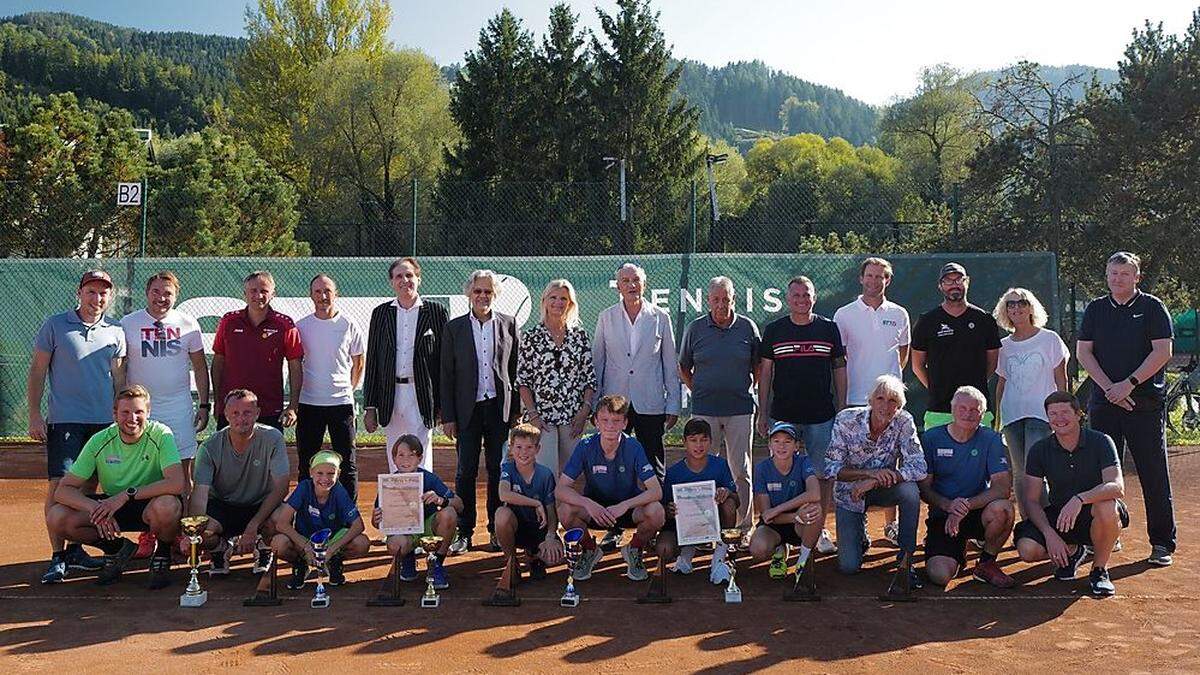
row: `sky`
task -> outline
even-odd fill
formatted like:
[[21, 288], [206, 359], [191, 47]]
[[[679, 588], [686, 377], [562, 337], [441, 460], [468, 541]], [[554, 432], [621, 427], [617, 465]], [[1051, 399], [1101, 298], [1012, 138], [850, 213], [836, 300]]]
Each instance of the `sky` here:
[[[967, 71], [1000, 68], [1023, 58], [1048, 65], [1080, 64], [1115, 68], [1133, 32], [1148, 20], [1162, 24], [1168, 33], [1183, 34], [1200, 0], [1009, 0], [1003, 3], [931, 0], [655, 0], [661, 27], [676, 56], [719, 66], [731, 61], [760, 60], [769, 66], [819, 84], [835, 87], [870, 104], [881, 104], [913, 92], [922, 67], [947, 62]], [[552, 0], [510, 0], [506, 3], [471, 0], [392, 0], [393, 20], [389, 35], [396, 46], [419, 48], [441, 64], [457, 62], [477, 43], [479, 29], [505, 5], [537, 35], [545, 29]], [[245, 0], [166, 1], [160, 0], [0, 0], [0, 16], [36, 11], [66, 11], [113, 23], [148, 30], [175, 30], [243, 36]], [[613, 11], [612, 0], [569, 1], [586, 26], [598, 30], [595, 7]]]

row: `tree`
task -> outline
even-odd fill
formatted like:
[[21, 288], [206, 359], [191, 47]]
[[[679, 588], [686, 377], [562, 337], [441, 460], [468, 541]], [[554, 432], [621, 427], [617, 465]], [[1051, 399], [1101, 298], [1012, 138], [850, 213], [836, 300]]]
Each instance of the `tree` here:
[[594, 180], [596, 163], [586, 156], [591, 113], [588, 105], [589, 63], [585, 48], [585, 33], [578, 28], [578, 18], [564, 2], [552, 7], [548, 29], [533, 60], [534, 99], [537, 103], [532, 110], [535, 127], [540, 131], [536, 135], [538, 161], [531, 167], [539, 179], [558, 182]]
[[134, 129], [133, 117], [126, 111], [112, 110], [95, 102], [82, 107], [72, 93], [28, 98], [20, 108], [27, 116], [13, 120], [4, 130], [4, 152], [0, 154], [0, 175], [7, 181], [0, 195], [0, 257], [108, 257], [133, 254], [138, 250], [138, 210], [116, 206], [116, 182], [138, 182], [145, 174], [146, 149]]
[[922, 70], [916, 94], [911, 98], [894, 103], [885, 110], [880, 125], [882, 145], [912, 168], [928, 199], [937, 203], [944, 203], [950, 193], [950, 186], [964, 179], [967, 174], [966, 162], [978, 146], [986, 140], [979, 103], [974, 94], [979, 79], [961, 73], [949, 65], [941, 64]]
[[[398, 225], [410, 217], [411, 180], [431, 181], [439, 170], [444, 148], [457, 138], [457, 130], [449, 113], [449, 95], [435, 63], [417, 50], [389, 52], [370, 59], [356, 52], [336, 56], [314, 69], [313, 78], [322, 84], [314, 100], [314, 109], [298, 145], [315, 177], [323, 178], [319, 193], [327, 206], [327, 217], [357, 209], [367, 229], [365, 233], [368, 247], [378, 255], [394, 255], [410, 249], [397, 234]], [[361, 251], [361, 237], [356, 250]]]
[[294, 234], [298, 219], [296, 189], [262, 160], [250, 145], [212, 128], [167, 142], [158, 154], [158, 164], [151, 169], [149, 211], [152, 218], [147, 248], [148, 254], [159, 256], [307, 256], [310, 251], [308, 243], [295, 241]]
[[386, 0], [258, 0], [257, 9], [246, 11], [247, 49], [236, 64], [237, 84], [230, 95], [234, 122], [258, 153], [278, 171], [302, 189], [302, 197], [306, 197], [311, 172], [301, 159], [295, 140], [305, 127], [320, 85], [311, 75], [318, 65], [337, 55], [356, 52], [372, 57], [382, 54], [387, 47], [386, 33], [392, 13]]

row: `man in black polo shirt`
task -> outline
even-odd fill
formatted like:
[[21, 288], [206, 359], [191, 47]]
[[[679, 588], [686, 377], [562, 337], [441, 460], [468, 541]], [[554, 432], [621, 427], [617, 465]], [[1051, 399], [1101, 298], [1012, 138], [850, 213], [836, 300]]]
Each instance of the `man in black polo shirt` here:
[[1094, 383], [1088, 409], [1091, 427], [1110, 436], [1119, 450], [1127, 446], [1133, 458], [1142, 488], [1151, 552], [1147, 563], [1158, 566], [1170, 566], [1176, 546], [1176, 532], [1165, 440], [1165, 367], [1172, 354], [1173, 327], [1169, 313], [1158, 298], [1139, 291], [1140, 259], [1132, 253], [1116, 252], [1108, 259], [1105, 277], [1111, 294], [1092, 300], [1085, 309], [1077, 343], [1077, 357]]
[[[912, 331], [911, 358], [914, 375], [930, 392], [923, 427], [929, 429], [952, 422], [951, 400], [958, 387], [970, 385], [989, 397], [988, 381], [995, 372], [1001, 344], [998, 327], [992, 315], [967, 301], [969, 278], [964, 267], [951, 261], [941, 268], [938, 285], [945, 299], [940, 305], [920, 316]], [[986, 411], [982, 422], [983, 426], [991, 426], [992, 412]]]
[[[1094, 552], [1093, 565], [1089, 578], [1092, 593], [1102, 598], [1116, 593], [1107, 571], [1107, 564], [1120, 531], [1130, 520], [1122, 500], [1124, 485], [1116, 449], [1112, 440], [1101, 432], [1081, 428], [1079, 404], [1070, 392], [1055, 392], [1047, 397], [1044, 404], [1053, 434], [1036, 443], [1028, 452], [1024, 479], [1017, 492], [1028, 518], [1016, 526], [1014, 540], [1022, 561], [1033, 562], [1049, 559], [1055, 564], [1054, 577], [1063, 580], [1073, 580], [1079, 564], [1090, 549]], [[1049, 506], [1041, 507], [1043, 479], [1049, 486]]]

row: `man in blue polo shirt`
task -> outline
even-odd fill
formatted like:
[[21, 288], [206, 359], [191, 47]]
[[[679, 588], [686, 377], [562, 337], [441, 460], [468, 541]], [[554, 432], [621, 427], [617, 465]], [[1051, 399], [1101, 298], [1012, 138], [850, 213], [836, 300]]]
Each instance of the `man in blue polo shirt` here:
[[1176, 546], [1176, 531], [1165, 441], [1165, 368], [1172, 355], [1173, 324], [1161, 300], [1136, 288], [1140, 280], [1140, 259], [1131, 252], [1116, 252], [1109, 258], [1106, 268], [1106, 280], [1110, 293], [1089, 303], [1084, 313], [1077, 341], [1077, 357], [1094, 383], [1088, 409], [1091, 427], [1107, 435], [1114, 441], [1119, 455], [1124, 446], [1132, 454], [1142, 488], [1151, 552], [1147, 562], [1156, 566], [1170, 566]]
[[1001, 434], [980, 425], [986, 406], [986, 396], [972, 385], [957, 388], [951, 400], [952, 423], [927, 430], [922, 438], [927, 470], [927, 476], [918, 482], [922, 498], [930, 505], [926, 526], [926, 571], [931, 582], [945, 587], [965, 564], [967, 539], [982, 539], [985, 543], [973, 572], [974, 578], [1000, 588], [1010, 588], [1016, 582], [999, 568], [996, 558], [1012, 531], [1014, 520], [1013, 504], [1008, 498], [1013, 481]]
[[621, 550], [630, 580], [639, 581], [649, 578], [641, 556], [644, 547], [652, 543], [665, 521], [665, 511], [661, 503], [662, 489], [653, 466], [640, 442], [624, 433], [629, 411], [629, 400], [620, 395], [606, 395], [600, 399], [593, 417], [598, 433], [579, 441], [559, 476], [555, 494], [559, 515], [565, 529], [584, 528], [583, 553], [573, 575], [576, 580], [587, 580], [602, 554], [587, 529], [636, 528], [636, 533]]
[[[54, 494], [60, 481], [91, 437], [112, 424], [115, 392], [124, 388], [124, 365], [126, 346], [123, 331], [119, 323], [109, 321], [104, 314], [114, 298], [114, 286], [107, 272], [92, 269], [82, 276], [77, 289], [78, 305], [75, 309], [48, 317], [41, 326], [35, 339], [27, 383], [30, 438], [46, 444], [49, 485], [45, 505], [46, 513], [54, 504]], [[67, 547], [63, 538], [49, 532], [52, 554], [50, 566], [41, 579], [42, 583], [57, 583], [65, 580], [68, 570], [99, 570], [104, 563], [87, 555], [77, 542]], [[49, 379], [48, 416], [43, 418], [40, 410], [47, 375]]]
[[[659, 535], [656, 548], [659, 557], [667, 561], [674, 560], [674, 572], [690, 575], [693, 568], [692, 560], [697, 546], [690, 545], [679, 547], [675, 516], [674, 486], [697, 482], [712, 481], [715, 487], [714, 499], [721, 529], [735, 527], [740, 509], [737, 488], [729, 463], [722, 457], [710, 453], [713, 447], [712, 428], [706, 420], [692, 417], [683, 429], [685, 457], [667, 469], [663, 487], [663, 497], [668, 519]], [[716, 542], [710, 570], [710, 580], [714, 585], [723, 583], [729, 579], [728, 567], [724, 563], [728, 548], [724, 542]]]

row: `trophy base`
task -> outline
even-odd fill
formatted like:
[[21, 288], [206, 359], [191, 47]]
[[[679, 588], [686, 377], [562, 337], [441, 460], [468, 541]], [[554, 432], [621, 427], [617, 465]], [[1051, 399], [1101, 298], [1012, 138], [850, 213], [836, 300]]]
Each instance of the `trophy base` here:
[[282, 599], [276, 596], [265, 593], [262, 593], [243, 600], [243, 606], [248, 607], [256, 607], [279, 606], [282, 604]]
[[521, 601], [514, 591], [497, 589], [492, 596], [483, 600], [481, 605], [492, 607], [515, 607], [521, 605]]
[[811, 591], [804, 590], [796, 591], [794, 590], [783, 595], [783, 600], [787, 602], [813, 602], [821, 600], [821, 596]]
[[208, 596], [207, 591], [201, 591], [195, 595], [185, 593], [180, 596], [180, 606], [194, 608], [203, 606], [206, 602]]
[[560, 600], [560, 606], [564, 607], [575, 608], [579, 606], [581, 598], [577, 595], [572, 596], [563, 596]]
[[726, 590], [724, 594], [724, 601], [727, 603], [742, 603], [742, 592], [739, 590]]
[[330, 598], [326, 597], [321, 598], [313, 598], [310, 603], [311, 608], [318, 608], [322, 609], [330, 607]]
[[422, 608], [437, 608], [440, 604], [440, 596], [422, 596], [420, 604]]
[[404, 606], [406, 601], [401, 597], [386, 595], [381, 595], [366, 601], [366, 606], [371, 607], [395, 607]]

